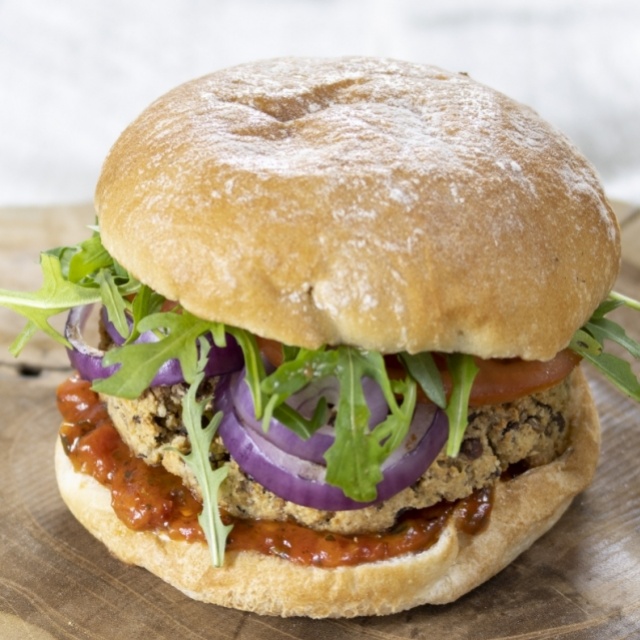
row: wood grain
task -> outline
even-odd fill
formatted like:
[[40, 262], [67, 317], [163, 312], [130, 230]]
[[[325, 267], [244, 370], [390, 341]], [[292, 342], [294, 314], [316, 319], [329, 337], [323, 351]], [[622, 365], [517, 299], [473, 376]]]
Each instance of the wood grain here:
[[[451, 606], [419, 608], [393, 616], [342, 621], [283, 620], [261, 617], [193, 602], [143, 570], [118, 563], [73, 520], [59, 498], [54, 480], [52, 456], [58, 421], [53, 392], [69, 371], [62, 351], [44, 339], [36, 342], [17, 364], [5, 350], [21, 326], [20, 318], [3, 312], [0, 316], [0, 402], [4, 412], [0, 433], [0, 639], [148, 639], [332, 639], [362, 638], [385, 640], [441, 638], [484, 640], [607, 639], [640, 637], [640, 441], [640, 409], [593, 373], [589, 376], [601, 414], [604, 436], [601, 462], [595, 482], [574, 504], [554, 529], [494, 579]], [[0, 211], [0, 287], [38, 288], [37, 250], [84, 236], [84, 226], [93, 222], [90, 207]], [[640, 297], [640, 269], [625, 262], [617, 289]], [[640, 339], [638, 315], [620, 312], [629, 333]]]

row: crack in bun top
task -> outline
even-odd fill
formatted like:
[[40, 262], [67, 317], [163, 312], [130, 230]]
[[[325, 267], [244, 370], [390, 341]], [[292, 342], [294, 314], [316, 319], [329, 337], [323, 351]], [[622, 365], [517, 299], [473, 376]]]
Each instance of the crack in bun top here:
[[337, 59], [284, 58], [236, 66], [183, 84], [156, 101], [125, 130], [106, 159], [97, 189], [96, 204], [105, 247], [137, 278], [198, 316], [242, 327], [262, 336], [301, 346], [349, 344], [384, 352], [437, 350], [489, 357], [549, 358], [562, 349], [613, 285], [620, 261], [619, 230], [593, 168], [568, 140], [528, 108], [462, 74], [449, 73], [438, 68], [384, 59], [352, 57]]

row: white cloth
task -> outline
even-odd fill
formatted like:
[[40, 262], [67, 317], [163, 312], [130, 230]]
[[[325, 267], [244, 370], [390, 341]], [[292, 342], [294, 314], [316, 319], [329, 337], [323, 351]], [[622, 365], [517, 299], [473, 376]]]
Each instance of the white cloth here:
[[284, 55], [335, 56], [349, 54], [381, 55], [436, 64], [451, 70], [464, 71], [530, 105], [569, 136], [599, 169], [611, 197], [640, 204], [640, 2], [633, 0], [68, 0], [0, 0], [0, 205], [70, 203], [90, 200], [103, 157], [122, 129], [153, 99], [180, 82], [225, 66], [254, 59]]

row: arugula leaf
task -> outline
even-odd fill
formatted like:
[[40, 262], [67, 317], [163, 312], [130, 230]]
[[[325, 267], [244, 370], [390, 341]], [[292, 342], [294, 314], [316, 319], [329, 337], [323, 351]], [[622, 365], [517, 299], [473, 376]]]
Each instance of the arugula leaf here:
[[41, 258], [41, 268], [43, 276], [43, 284], [38, 291], [31, 293], [16, 292], [0, 289], [0, 304], [26, 317], [28, 321], [27, 326], [10, 347], [10, 351], [14, 356], [18, 355], [28, 339], [39, 329], [64, 346], [70, 346], [65, 337], [49, 324], [49, 318], [76, 306], [97, 302], [101, 299], [101, 293], [98, 287], [89, 287], [81, 286], [64, 278], [60, 259], [57, 255], [42, 253]]
[[588, 322], [585, 328], [602, 346], [607, 339], [618, 344], [622, 347], [632, 356], [638, 360], [640, 357], [640, 345], [627, 335], [624, 329], [614, 321], [604, 318], [595, 318]]
[[596, 356], [603, 352], [603, 348], [602, 344], [583, 328], [576, 331], [570, 343], [569, 347], [580, 355], [584, 357], [586, 353]]
[[130, 343], [137, 339], [140, 335], [139, 324], [144, 317], [160, 312], [165, 301], [164, 297], [154, 291], [146, 285], [141, 285], [131, 305], [132, 323], [131, 331], [129, 332], [126, 344]]
[[299, 349], [295, 358], [280, 365], [277, 370], [261, 382], [261, 390], [268, 395], [276, 394], [284, 400], [304, 387], [311, 382], [333, 374], [338, 364], [339, 356], [337, 350], [327, 350], [323, 347], [317, 350]]
[[284, 363], [296, 358], [298, 354], [300, 349], [299, 347], [291, 346], [283, 344], [282, 346]]
[[452, 377], [452, 392], [446, 408], [446, 412], [449, 422], [449, 434], [446, 451], [448, 456], [454, 457], [458, 455], [468, 422], [468, 413], [469, 399], [473, 382], [479, 370], [474, 361], [472, 356], [463, 354], [449, 354], [447, 358], [447, 364]]
[[322, 424], [321, 419], [326, 413], [326, 408], [317, 407], [311, 419], [307, 420], [296, 411], [284, 404], [289, 397], [314, 381], [332, 375], [338, 363], [338, 351], [321, 349], [313, 351], [299, 348], [293, 360], [283, 362], [277, 370], [261, 381], [260, 388], [261, 394], [268, 398], [263, 415], [263, 428], [266, 432], [272, 416], [274, 416], [298, 435], [304, 438], [310, 437]]
[[210, 397], [197, 401], [196, 394], [205, 374], [201, 372], [194, 380], [183, 399], [182, 405], [183, 409], [182, 417], [189, 439], [191, 450], [188, 454], [179, 453], [196, 478], [202, 495], [203, 507], [198, 519], [207, 540], [213, 567], [220, 567], [223, 563], [227, 537], [233, 527], [222, 522], [218, 502], [219, 488], [229, 473], [227, 463], [213, 471], [209, 456], [212, 441], [222, 418], [222, 413], [216, 413], [206, 427], [202, 427], [204, 409]]
[[110, 268], [113, 263], [113, 259], [103, 246], [99, 234], [96, 233], [87, 240], [72, 248], [62, 247], [63, 252], [70, 250], [74, 253], [68, 263], [68, 269], [65, 274], [68, 279], [72, 282], [79, 283], [85, 278], [104, 269]]
[[636, 401], [640, 402], [640, 383], [631, 369], [630, 363], [614, 355], [604, 352], [594, 354], [587, 351], [580, 354], [598, 369], [602, 373], [606, 376], [608, 380], [621, 391]]
[[215, 345], [220, 348], [223, 348], [227, 346], [227, 328], [225, 324], [216, 322], [211, 324], [211, 334]]
[[[364, 352], [348, 347], [337, 347], [338, 363], [336, 374], [340, 384], [340, 392], [335, 423], [335, 440], [325, 454], [327, 464], [326, 481], [341, 488], [347, 497], [364, 502], [375, 500], [377, 493], [376, 485], [382, 480], [381, 465], [388, 456], [402, 441], [406, 435], [415, 408], [416, 396], [416, 384], [409, 377], [404, 389], [396, 388], [405, 392], [402, 405], [397, 404], [391, 383], [387, 375], [383, 357], [378, 353]], [[380, 386], [389, 404], [391, 412], [385, 421], [370, 429], [368, 423], [370, 415], [362, 386], [362, 379], [366, 376], [373, 378]]]
[[103, 268], [98, 273], [96, 277], [96, 281], [99, 285], [103, 304], [107, 311], [107, 315], [109, 319], [113, 324], [120, 335], [125, 338], [129, 335], [130, 331], [129, 325], [127, 321], [126, 312], [131, 306], [121, 295], [112, 273], [108, 270]]
[[263, 415], [265, 401], [261, 389], [261, 382], [265, 376], [265, 370], [258, 344], [255, 336], [247, 331], [238, 328], [226, 326], [227, 332], [235, 338], [243, 353], [245, 365], [245, 378], [250, 390], [254, 404], [255, 415], [259, 420]]
[[74, 256], [81, 250], [79, 244], [74, 246], [64, 246], [51, 249], [41, 253], [40, 259], [42, 260], [42, 255], [49, 255], [59, 260], [61, 273], [65, 279], [69, 279], [69, 271], [71, 262]]
[[598, 318], [602, 318], [609, 313], [614, 310], [624, 305], [624, 301], [615, 299], [610, 296], [602, 301], [593, 313], [590, 320], [593, 320]]
[[425, 352], [414, 354], [403, 352], [397, 356], [407, 371], [416, 381], [430, 400], [439, 407], [445, 409], [447, 402], [441, 375], [431, 353]]
[[27, 343], [38, 330], [38, 326], [33, 321], [29, 320], [23, 329], [14, 340], [9, 347], [9, 350], [16, 358]]
[[53, 316], [68, 311], [72, 308], [101, 301], [105, 298], [111, 317], [117, 319], [121, 329], [121, 310], [125, 296], [136, 291], [141, 284], [118, 265], [103, 247], [99, 234], [95, 233], [91, 238], [77, 245], [60, 247], [40, 253], [40, 263], [44, 282], [38, 292], [28, 293], [0, 290], [0, 305], [13, 310], [27, 318], [27, 324], [10, 347], [10, 352], [16, 357], [38, 328], [64, 346], [71, 347], [64, 335], [52, 327], [48, 320]]
[[340, 382], [340, 393], [335, 424], [335, 441], [325, 454], [327, 463], [326, 482], [341, 487], [347, 497], [365, 502], [376, 498], [376, 486], [382, 479], [381, 466], [383, 459], [383, 451], [379, 444], [369, 433], [368, 422], [370, 414], [361, 385], [361, 376], [363, 372], [362, 362], [357, 358], [357, 353], [351, 349], [338, 348], [340, 364], [338, 378]]
[[323, 396], [319, 401], [314, 410], [312, 417], [309, 419], [304, 418], [301, 414], [286, 404], [282, 404], [273, 409], [273, 416], [280, 422], [285, 425], [300, 437], [304, 439], [308, 438], [319, 429], [326, 424], [329, 416], [328, 403]]
[[[397, 380], [391, 381], [388, 376], [383, 356], [379, 353], [371, 351], [361, 351], [356, 349], [355, 353], [363, 361], [363, 373], [361, 377], [369, 377], [376, 381], [380, 387], [390, 410], [390, 413], [385, 421], [376, 426], [376, 432], [381, 441], [385, 440], [384, 444], [386, 452], [385, 457], [389, 455], [405, 438], [413, 415], [417, 398], [417, 387], [415, 382], [410, 376], [403, 380]], [[397, 394], [403, 397], [403, 403], [399, 405], [396, 398]]]
[[163, 337], [156, 342], [129, 344], [109, 350], [103, 359], [105, 365], [121, 364], [118, 370], [111, 376], [94, 382], [93, 387], [96, 391], [124, 398], [135, 399], [147, 388], [162, 365], [173, 358], [179, 360], [184, 378], [188, 382], [195, 378], [198, 364], [198, 338], [215, 328], [215, 323], [201, 320], [186, 311], [182, 313], [170, 312], [156, 313], [146, 317], [138, 323], [140, 332], [151, 330], [161, 330]]
[[630, 337], [620, 325], [605, 316], [612, 311], [622, 306], [627, 306], [635, 310], [640, 310], [640, 302], [613, 291], [606, 300], [601, 303], [587, 323], [575, 333], [570, 344], [570, 348], [587, 360], [621, 391], [636, 401], [640, 401], [640, 381], [633, 371], [629, 362], [605, 351], [605, 344], [607, 340], [613, 342], [624, 348], [634, 359], [640, 359], [640, 344]]

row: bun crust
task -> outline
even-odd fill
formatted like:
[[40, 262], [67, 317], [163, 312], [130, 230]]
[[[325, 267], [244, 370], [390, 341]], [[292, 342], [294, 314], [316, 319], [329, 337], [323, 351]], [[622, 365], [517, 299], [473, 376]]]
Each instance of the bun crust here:
[[422, 553], [371, 564], [331, 569], [298, 566], [278, 558], [246, 553], [227, 554], [225, 567], [212, 569], [206, 544], [174, 541], [146, 532], [134, 532], [121, 523], [111, 509], [109, 492], [91, 477], [74, 471], [59, 442], [56, 448], [56, 473], [61, 495], [75, 517], [117, 557], [125, 562], [143, 566], [192, 598], [267, 615], [325, 617], [347, 617], [390, 614], [425, 603], [441, 604], [453, 601], [499, 572], [554, 524], [570, 504], [572, 499], [590, 483], [597, 463], [600, 438], [599, 420], [584, 376], [579, 369], [573, 374], [571, 407], [566, 418], [572, 441], [566, 452], [553, 463], [533, 469], [511, 481], [498, 483], [490, 523], [485, 531], [469, 538], [450, 525], [432, 548]]
[[95, 196], [103, 242], [112, 255], [141, 280], [200, 317], [242, 327], [264, 337], [312, 349], [324, 344], [350, 344], [383, 352], [439, 350], [489, 357], [551, 358], [562, 349], [613, 285], [620, 259], [618, 227], [592, 167], [572, 145], [531, 110], [465, 76], [432, 67], [389, 60], [357, 57], [337, 59], [280, 59], [238, 66], [186, 83], [157, 100], [119, 138], [105, 162]]

